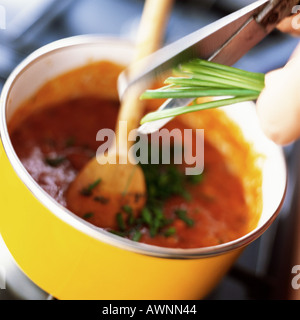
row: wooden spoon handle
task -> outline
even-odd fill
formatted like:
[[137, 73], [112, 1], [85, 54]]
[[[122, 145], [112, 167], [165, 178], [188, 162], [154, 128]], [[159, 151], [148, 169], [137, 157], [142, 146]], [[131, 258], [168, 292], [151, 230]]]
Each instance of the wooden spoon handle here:
[[[168, 21], [169, 14], [172, 8], [173, 0], [146, 0], [139, 28], [135, 52], [133, 60], [133, 64], [139, 60], [159, 49], [162, 43], [165, 33], [166, 26]], [[128, 133], [137, 127], [142, 116], [144, 108], [143, 107], [143, 103], [139, 99], [140, 94], [146, 88], [141, 88], [138, 84], [129, 88], [128, 89], [123, 99], [119, 114], [117, 129], [117, 136], [119, 139], [119, 148], [123, 146], [127, 149], [128, 148], [127, 141]], [[124, 126], [119, 126], [120, 121], [127, 121], [127, 128]], [[139, 68], [135, 67], [134, 72], [139, 72], [141, 67], [138, 63]]]
[[169, 15], [173, 4], [173, 0], [146, 0], [142, 16], [138, 33], [137, 37], [136, 50], [133, 62], [137, 61], [145, 57], [160, 48], [164, 38]]

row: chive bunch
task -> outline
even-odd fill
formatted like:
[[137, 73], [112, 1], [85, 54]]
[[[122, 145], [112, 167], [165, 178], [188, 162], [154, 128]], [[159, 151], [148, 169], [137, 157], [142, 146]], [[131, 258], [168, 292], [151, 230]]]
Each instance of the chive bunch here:
[[[215, 63], [200, 59], [195, 59], [182, 64], [173, 70], [173, 76], [166, 79], [165, 82], [166, 86], [160, 88], [155, 90], [147, 90], [141, 95], [141, 99], [174, 98], [190, 98], [195, 100], [192, 105], [169, 109], [161, 110], [147, 114], [142, 120], [141, 124], [152, 121], [177, 116], [182, 114], [196, 111], [224, 106], [246, 101], [252, 101], [257, 99], [264, 87], [265, 75], [261, 73], [257, 73], [246, 71], [236, 68]], [[198, 97], [219, 97], [208, 102], [197, 103]]]

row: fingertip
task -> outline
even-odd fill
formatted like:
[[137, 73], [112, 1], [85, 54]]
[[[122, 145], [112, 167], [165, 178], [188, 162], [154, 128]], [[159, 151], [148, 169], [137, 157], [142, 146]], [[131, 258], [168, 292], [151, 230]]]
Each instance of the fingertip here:
[[300, 14], [295, 14], [291, 16], [286, 18], [280, 22], [277, 26], [277, 30], [278, 28], [281, 32], [288, 33], [294, 36], [299, 36], [300, 34]]
[[266, 136], [279, 145], [284, 145], [289, 144], [297, 139], [300, 135], [300, 128], [299, 124], [300, 118], [300, 98], [299, 87], [297, 84], [300, 80], [300, 76], [296, 76], [294, 68], [284, 68], [268, 73], [266, 76], [266, 83], [265, 88], [260, 95], [257, 101], [257, 112], [259, 121], [262, 129]]

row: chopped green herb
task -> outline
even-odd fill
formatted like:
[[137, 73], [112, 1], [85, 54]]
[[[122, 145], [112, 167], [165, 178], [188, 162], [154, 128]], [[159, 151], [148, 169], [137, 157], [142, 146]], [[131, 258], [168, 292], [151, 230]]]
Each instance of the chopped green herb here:
[[159, 230], [160, 226], [160, 221], [157, 219], [155, 219], [151, 225], [149, 230], [150, 234], [150, 235], [152, 238], [156, 236]]
[[110, 200], [111, 199], [101, 196], [96, 196], [95, 198], [94, 196], [94, 201], [99, 202], [102, 204], [107, 204]]
[[182, 172], [174, 165], [167, 165], [167, 166], [152, 164], [154, 165], [149, 164], [145, 165], [142, 165], [146, 181], [147, 186], [148, 198], [148, 202], [158, 201], [163, 202], [172, 196], [176, 195], [180, 195], [186, 199], [188, 198], [188, 193], [185, 187], [186, 175]]
[[83, 188], [80, 192], [81, 195], [86, 196], [90, 196], [92, 195], [92, 191], [100, 184], [101, 180], [102, 179], [100, 179], [96, 180], [96, 181], [85, 188]]
[[68, 147], [73, 147], [75, 144], [75, 138], [73, 137], [69, 137], [65, 142], [65, 146]]
[[61, 156], [60, 157], [52, 158], [48, 157], [45, 159], [45, 163], [52, 167], [57, 167], [63, 163], [66, 159], [65, 157]]
[[122, 209], [125, 213], [129, 214], [132, 214], [133, 212], [132, 207], [128, 205], [124, 205], [123, 207], [122, 205]]
[[[202, 182], [202, 176], [186, 176], [183, 171], [180, 171], [179, 167], [174, 164], [173, 157], [170, 164], [167, 165], [161, 164], [161, 158], [158, 164], [151, 164], [151, 146], [149, 145], [149, 164], [141, 164], [142, 169], [145, 177], [147, 192], [147, 201], [145, 206], [141, 211], [141, 215], [135, 218], [133, 215], [133, 208], [129, 205], [123, 205], [116, 217], [118, 226], [118, 232], [122, 232], [123, 236], [132, 239], [134, 235], [144, 227], [148, 229], [150, 236], [154, 237], [158, 234], [168, 236], [175, 235], [176, 229], [171, 226], [174, 220], [166, 218], [163, 210], [165, 201], [174, 196], [181, 196], [185, 201], [189, 201], [191, 199], [191, 195], [188, 190], [189, 186], [195, 185]], [[178, 217], [185, 221], [188, 226], [192, 226], [195, 222], [182, 212], [178, 212]], [[136, 237], [139, 237], [137, 233]]]
[[122, 232], [114, 230], [109, 230], [110, 233], [123, 237], [124, 237], [127, 235], [123, 232]]
[[124, 205], [122, 208], [123, 211], [128, 215], [128, 219], [127, 221], [130, 226], [132, 226], [134, 224], [135, 220], [133, 213], [133, 211], [132, 207], [128, 205]]
[[161, 207], [154, 207], [153, 210], [154, 214], [154, 218], [159, 221], [164, 221], [165, 219], [165, 215], [164, 217], [163, 211]]
[[89, 212], [85, 214], [84, 213], [83, 218], [87, 220], [88, 219], [92, 218], [94, 215], [94, 213], [93, 212]]
[[190, 193], [186, 190], [182, 190], [181, 196], [187, 201], [191, 201], [192, 199], [192, 197]]
[[188, 183], [195, 185], [198, 184], [203, 181], [203, 174], [198, 174], [200, 175], [191, 175], [187, 176], [187, 179]]
[[[162, 208], [157, 206], [158, 207], [153, 207], [147, 210], [144, 210], [144, 215], [143, 214], [144, 220], [146, 217], [148, 222], [149, 228], [150, 236], [153, 237], [157, 235], [164, 227], [173, 222], [172, 221], [172, 220], [166, 218], [163, 213], [163, 209]], [[146, 216], [145, 214], [146, 212], [147, 214]]]
[[190, 227], [194, 226], [194, 220], [190, 218], [187, 216], [187, 212], [186, 210], [178, 209], [176, 210], [175, 211], [175, 215], [181, 220], [185, 222], [188, 227]]
[[137, 242], [140, 241], [141, 237], [142, 237], [142, 233], [138, 230], [135, 230], [135, 231], [132, 237], [132, 240]]
[[174, 227], [170, 227], [164, 232], [164, 236], [167, 237], [169, 237], [176, 234], [176, 228]]
[[129, 214], [128, 215], [128, 220], [127, 221], [129, 226], [133, 226], [135, 222], [135, 219], [133, 213]]
[[149, 226], [151, 226], [152, 220], [152, 215], [150, 211], [147, 207], [146, 207], [142, 209], [141, 215], [143, 222]]
[[117, 213], [116, 217], [119, 230], [121, 231], [125, 231], [126, 227], [126, 226], [122, 213]]
[[134, 194], [134, 199], [135, 203], [138, 203], [140, 199], [140, 198], [145, 197], [145, 194], [137, 193]]

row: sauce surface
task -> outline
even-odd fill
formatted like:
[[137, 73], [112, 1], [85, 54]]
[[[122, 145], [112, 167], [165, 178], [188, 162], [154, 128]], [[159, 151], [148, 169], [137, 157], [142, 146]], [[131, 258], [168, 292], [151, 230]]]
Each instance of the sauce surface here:
[[[153, 176], [159, 172], [157, 176], [171, 179], [166, 186], [174, 185], [173, 179], [181, 182], [181, 190], [173, 191], [165, 197], [158, 196], [160, 210], [153, 209], [152, 216], [145, 210], [142, 214], [142, 218], [138, 221], [130, 221], [130, 208], [124, 208], [124, 212], [121, 218], [119, 229], [110, 231], [129, 238], [133, 240], [164, 247], [181, 248], [193, 248], [217, 245], [239, 238], [249, 231], [250, 222], [253, 218], [246, 201], [242, 182], [239, 176], [233, 173], [228, 166], [228, 160], [205, 138], [204, 173], [194, 181], [188, 181], [188, 177], [183, 177], [183, 167], [169, 165], [170, 171], [166, 165], [148, 165], [144, 167], [146, 179], [155, 185], [156, 181], [150, 181]], [[118, 103], [108, 99], [102, 99], [90, 96], [86, 96], [68, 100], [34, 112], [29, 116], [11, 132], [11, 140], [17, 154], [24, 166], [41, 187], [62, 205], [67, 207], [66, 198], [66, 191], [80, 169], [94, 156], [100, 144], [96, 140], [96, 133], [103, 128], [114, 129], [118, 111]], [[180, 120], [174, 120], [168, 125], [169, 129], [178, 128], [182, 130], [186, 127]], [[92, 213], [86, 213], [82, 218], [93, 224], [96, 220]], [[157, 200], [154, 193], [152, 200]], [[102, 199], [103, 203], [110, 199]], [[154, 191], [148, 190], [149, 194]]]

